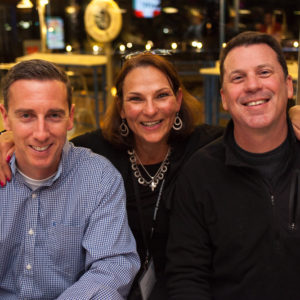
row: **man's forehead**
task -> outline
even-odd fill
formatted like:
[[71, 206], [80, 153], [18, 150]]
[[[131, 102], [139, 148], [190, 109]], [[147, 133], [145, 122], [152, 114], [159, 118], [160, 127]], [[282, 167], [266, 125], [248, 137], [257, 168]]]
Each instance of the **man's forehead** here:
[[38, 114], [42, 112], [47, 114], [52, 113], [65, 113], [66, 110], [64, 108], [58, 107], [51, 107], [42, 111], [39, 111], [33, 108], [29, 107], [19, 107], [14, 110], [15, 113], [27, 113]]
[[231, 58], [234, 56], [240, 57], [239, 56], [242, 52], [246, 52], [255, 53], [256, 56], [262, 53], [269, 52], [274, 54], [275, 57], [277, 55], [275, 51], [267, 44], [263, 43], [259, 43], [257, 44], [243, 45], [237, 46], [231, 49], [228, 53], [224, 61], [224, 63], [229, 59], [227, 58]]
[[[268, 45], [263, 43], [258, 44], [244, 45], [238, 46], [232, 49], [227, 55], [224, 61], [224, 70], [229, 69], [235, 68], [243, 65], [247, 65], [256, 64], [261, 65], [273, 63], [279, 63], [276, 52]], [[233, 62], [235, 64], [233, 67]]]
[[32, 79], [19, 79], [12, 83], [9, 89], [8, 100], [8, 109], [12, 104], [15, 109], [30, 110], [49, 109], [64, 108], [68, 106], [67, 89], [66, 85], [61, 81], [53, 79], [46, 80]]

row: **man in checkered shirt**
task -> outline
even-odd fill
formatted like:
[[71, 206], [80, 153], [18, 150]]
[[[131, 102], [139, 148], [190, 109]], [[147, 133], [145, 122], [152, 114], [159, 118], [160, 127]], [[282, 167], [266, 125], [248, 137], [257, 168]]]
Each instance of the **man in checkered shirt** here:
[[139, 268], [139, 260], [134, 239], [128, 225], [125, 204], [125, 195], [122, 178], [109, 161], [87, 149], [74, 147], [67, 139], [67, 131], [73, 127], [74, 107], [71, 103], [72, 94], [70, 83], [65, 73], [49, 62], [38, 60], [31, 60], [17, 64], [8, 72], [3, 83], [4, 104], [0, 104], [0, 108], [6, 129], [12, 131], [15, 142], [15, 152], [10, 161], [13, 177], [5, 187], [0, 187], [0, 299], [73, 299], [122, 299], [126, 297], [133, 279]]

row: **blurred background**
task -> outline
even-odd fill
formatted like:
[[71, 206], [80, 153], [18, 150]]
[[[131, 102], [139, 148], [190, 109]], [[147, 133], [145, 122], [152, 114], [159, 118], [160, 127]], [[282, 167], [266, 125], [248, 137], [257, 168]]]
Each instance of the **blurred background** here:
[[[107, 58], [103, 68], [86, 63], [86, 68], [66, 59], [61, 65], [66, 68], [74, 86], [74, 101], [77, 107], [76, 125], [71, 134], [75, 135], [99, 127], [106, 108], [114, 94], [113, 80], [122, 63], [122, 57], [130, 52], [157, 49], [171, 49], [174, 53], [168, 58], [175, 64], [187, 89], [203, 104], [203, 122], [225, 124], [229, 118], [222, 110], [218, 96], [218, 74], [210, 72], [216, 66], [220, 50], [228, 40], [241, 31], [254, 30], [274, 35], [281, 43], [287, 59], [294, 74], [295, 88], [298, 76], [297, 62], [298, 58], [300, 17], [300, 1], [292, 0], [184, 0], [120, 0], [116, 1], [102, 0], [0, 0], [0, 77], [20, 58], [35, 53], [42, 53], [68, 55], [102, 56]], [[121, 24], [117, 22], [118, 15], [121, 15]], [[117, 8], [110, 8], [113, 1]], [[90, 14], [86, 17], [88, 9]], [[94, 86], [98, 83], [99, 87]]]

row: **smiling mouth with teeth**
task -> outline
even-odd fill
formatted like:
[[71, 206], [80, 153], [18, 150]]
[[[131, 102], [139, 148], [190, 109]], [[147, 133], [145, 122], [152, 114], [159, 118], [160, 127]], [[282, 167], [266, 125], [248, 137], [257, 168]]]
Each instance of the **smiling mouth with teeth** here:
[[158, 124], [162, 122], [162, 120], [158, 120], [160, 121], [155, 121], [145, 122], [141, 122], [142, 125], [150, 127]]
[[268, 100], [260, 100], [258, 101], [254, 101], [243, 104], [246, 106], [255, 106], [263, 104], [268, 102]]
[[46, 150], [51, 146], [49, 145], [43, 147], [35, 146], [30, 146], [35, 150], [41, 152]]

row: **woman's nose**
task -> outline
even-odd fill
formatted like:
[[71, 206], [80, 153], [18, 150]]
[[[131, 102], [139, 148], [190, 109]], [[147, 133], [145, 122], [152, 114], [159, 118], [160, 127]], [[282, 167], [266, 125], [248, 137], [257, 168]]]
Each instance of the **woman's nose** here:
[[153, 100], [147, 100], [144, 107], [144, 113], [148, 115], [152, 115], [156, 113], [157, 111], [157, 107]]

